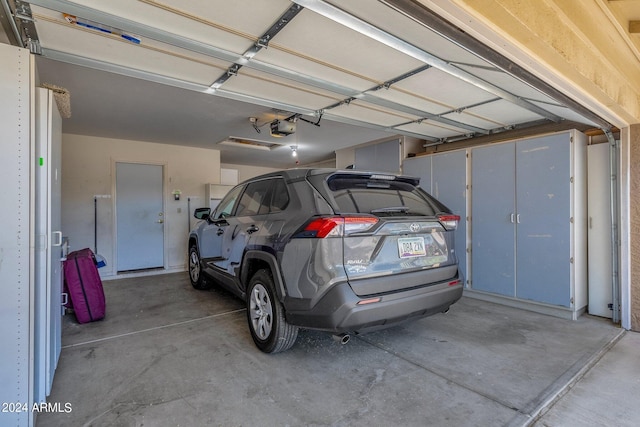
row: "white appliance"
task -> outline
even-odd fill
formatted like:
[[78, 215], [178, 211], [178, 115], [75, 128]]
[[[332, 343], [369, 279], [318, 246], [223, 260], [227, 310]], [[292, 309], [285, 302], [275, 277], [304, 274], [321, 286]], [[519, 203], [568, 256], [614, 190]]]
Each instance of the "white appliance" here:
[[217, 206], [224, 196], [234, 187], [233, 185], [211, 184], [206, 184], [205, 189], [205, 196], [206, 206], [210, 207], [213, 211]]

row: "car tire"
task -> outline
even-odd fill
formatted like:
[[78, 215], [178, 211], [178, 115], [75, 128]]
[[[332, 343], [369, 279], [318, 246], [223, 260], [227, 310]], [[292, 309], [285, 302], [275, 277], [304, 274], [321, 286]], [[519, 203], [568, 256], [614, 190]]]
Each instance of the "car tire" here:
[[202, 290], [206, 290], [211, 288], [212, 284], [204, 279], [198, 250], [195, 244], [190, 247], [188, 256], [189, 260], [189, 275], [190, 281], [192, 285], [195, 289]]
[[285, 319], [284, 310], [277, 297], [271, 273], [267, 270], [258, 270], [250, 280], [247, 293], [247, 317], [250, 331], [255, 344], [260, 350], [266, 353], [277, 353], [291, 348], [297, 339], [298, 327], [288, 324]]

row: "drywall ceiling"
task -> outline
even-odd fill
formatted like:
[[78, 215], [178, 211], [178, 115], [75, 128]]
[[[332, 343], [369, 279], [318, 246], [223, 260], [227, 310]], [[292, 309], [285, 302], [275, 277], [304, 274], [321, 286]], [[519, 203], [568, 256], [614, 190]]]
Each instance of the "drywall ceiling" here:
[[[454, 28], [432, 26], [436, 21], [423, 6], [404, 0], [371, 1], [303, 0], [237, 1], [119, 0], [110, 1], [18, 0], [11, 3], [24, 15], [29, 13], [35, 21], [37, 41], [28, 43], [32, 50], [40, 52], [37, 62], [40, 81], [64, 87], [71, 93], [72, 116], [63, 123], [63, 132], [220, 149], [223, 163], [293, 167], [290, 145], [297, 146], [302, 164], [331, 159], [335, 150], [398, 134], [417, 137], [429, 144], [441, 144], [549, 123], [569, 123], [603, 128], [602, 121], [523, 73], [508, 73], [513, 64], [485, 50], [460, 47], [466, 36]], [[217, 144], [229, 137], [249, 138], [282, 145], [269, 151]], [[271, 138], [268, 124], [274, 119], [297, 118], [297, 132], [282, 138]], [[250, 123], [249, 117], [257, 117], [257, 129]]]

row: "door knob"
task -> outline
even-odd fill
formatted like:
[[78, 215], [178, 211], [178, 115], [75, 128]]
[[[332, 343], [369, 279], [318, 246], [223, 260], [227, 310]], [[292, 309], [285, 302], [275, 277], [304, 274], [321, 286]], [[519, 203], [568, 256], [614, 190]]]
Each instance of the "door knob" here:
[[157, 219], [157, 223], [162, 223], [165, 221], [163, 219], [159, 219], [158, 221]]

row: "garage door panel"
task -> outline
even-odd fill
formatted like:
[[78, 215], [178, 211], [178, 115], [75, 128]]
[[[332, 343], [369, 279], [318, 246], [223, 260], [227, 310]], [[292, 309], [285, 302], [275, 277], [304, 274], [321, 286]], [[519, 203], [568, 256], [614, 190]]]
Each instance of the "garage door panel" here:
[[508, 74], [497, 69], [490, 69], [467, 66], [468, 65], [460, 65], [459, 67], [476, 76], [494, 85], [522, 98], [534, 100], [546, 103], [556, 103], [553, 99], [525, 83]]
[[466, 132], [464, 129], [456, 128], [441, 124], [441, 123], [426, 120], [420, 123], [412, 123], [396, 127], [397, 129], [422, 135], [434, 138], [443, 138], [457, 136]]
[[501, 127], [506, 125], [508, 123], [500, 122], [495, 120], [491, 120], [480, 116], [476, 114], [472, 114], [465, 110], [461, 112], [455, 112], [443, 115], [443, 117], [458, 122], [488, 130], [493, 129], [497, 127]]
[[309, 109], [318, 110], [337, 101], [334, 94], [311, 87], [302, 85], [298, 83], [284, 80], [268, 74], [256, 72], [255, 69], [240, 73], [236, 76], [226, 81], [222, 90], [270, 100], [276, 99], [278, 102]]
[[[396, 15], [392, 9], [381, 2], [373, 2], [369, 0], [352, 0], [346, 1], [332, 0], [327, 2], [341, 9], [352, 14], [360, 19], [392, 34], [402, 34], [402, 39], [407, 42], [446, 61], [486, 66], [488, 63], [458, 46], [450, 43], [446, 39], [413, 20], [403, 15]], [[394, 14], [394, 19], [389, 19], [390, 14]]]
[[417, 95], [441, 104], [451, 109], [472, 105], [493, 99], [495, 96], [475, 86], [460, 80], [444, 72], [434, 68], [429, 69], [399, 82], [394, 85], [396, 87], [410, 93], [414, 93]]
[[273, 42], [276, 47], [311, 58], [334, 67], [341, 68], [367, 79], [381, 83], [424, 65], [424, 63], [333, 21], [308, 10], [302, 10], [288, 25], [283, 28]]
[[368, 93], [378, 98], [404, 105], [432, 114], [440, 114], [449, 110], [449, 107], [416, 94], [396, 89], [393, 86], [387, 90], [384, 89], [370, 92]]
[[589, 120], [565, 107], [557, 105], [558, 104], [551, 105], [544, 103], [540, 103], [534, 101], [533, 104], [538, 106], [542, 108], [567, 120], [573, 121], [590, 125], [596, 128], [600, 126], [599, 125]]
[[468, 112], [493, 121], [509, 124], [516, 124], [534, 121], [543, 119], [542, 117], [530, 111], [504, 100], [500, 100], [467, 109]]
[[304, 57], [279, 48], [276, 46], [271, 46], [267, 49], [262, 49], [255, 57], [256, 60], [283, 68], [345, 87], [353, 89], [356, 92], [362, 92], [376, 85], [375, 81], [360, 76], [337, 67], [328, 67], [324, 64], [320, 63], [313, 57]]
[[391, 127], [406, 122], [419, 119], [418, 117], [409, 115], [401, 114], [388, 109], [364, 102], [360, 101], [354, 101], [348, 104], [345, 104], [329, 110], [331, 114], [354, 120], [370, 123], [374, 123], [381, 126], [387, 126]]
[[[212, 44], [240, 55], [253, 45], [254, 41], [268, 29], [291, 4], [286, 0], [271, 0], [267, 2], [257, 2], [249, 0], [240, 0], [232, 2], [217, 0], [213, 1], [199, 0], [186, 2], [170, 0], [160, 2], [119, 0], [108, 1], [96, 0], [84, 0], [80, 2], [75, 2], [103, 12], [126, 17], [130, 20], [153, 27], [164, 29], [181, 36], [204, 43]], [[245, 13], [249, 9], [253, 13]]]
[[113, 64], [192, 82], [207, 85], [211, 84], [219, 74], [228, 68], [231, 64], [227, 62], [150, 40], [143, 40], [140, 45], [128, 41], [117, 36], [83, 29], [72, 25], [54, 21], [43, 20], [39, 20], [38, 30], [43, 48], [69, 53], [81, 57], [89, 58], [106, 63]]

